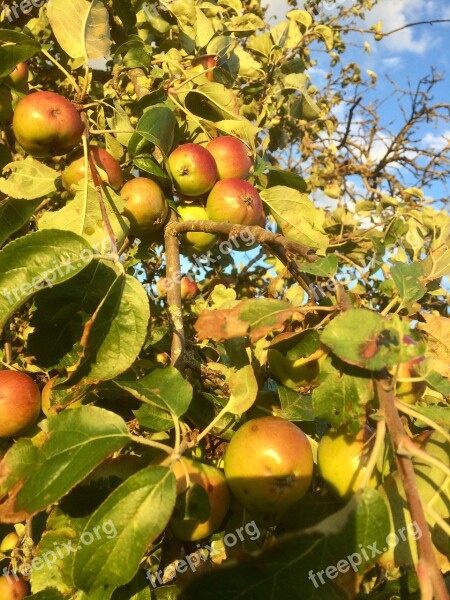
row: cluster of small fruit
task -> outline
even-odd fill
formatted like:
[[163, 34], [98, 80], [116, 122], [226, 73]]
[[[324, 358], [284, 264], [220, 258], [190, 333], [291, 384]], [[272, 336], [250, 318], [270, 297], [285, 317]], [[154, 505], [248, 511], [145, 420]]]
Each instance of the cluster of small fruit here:
[[[166, 166], [173, 183], [175, 195], [179, 201], [177, 210], [182, 220], [210, 220], [245, 225], [263, 225], [265, 220], [262, 202], [257, 189], [246, 180], [252, 166], [252, 160], [244, 143], [232, 136], [220, 136], [210, 141], [206, 146], [190, 143], [181, 144], [169, 155]], [[12, 117], [12, 127], [16, 139], [25, 152], [36, 158], [41, 159], [68, 154], [62, 176], [62, 184], [69, 193], [74, 194], [85, 177], [85, 161], [82, 148], [74, 149], [80, 143], [84, 130], [84, 125], [79, 112], [71, 102], [59, 94], [48, 91], [37, 91], [23, 97], [17, 104], [13, 113], [10, 99], [2, 103], [1, 117], [5, 122]], [[169, 205], [162, 188], [152, 179], [145, 177], [135, 177], [125, 183], [120, 165], [110, 153], [98, 146], [92, 146], [90, 159], [109, 185], [120, 192], [125, 202], [123, 213], [130, 221], [130, 234], [139, 237], [148, 236], [165, 225], [169, 213]], [[212, 234], [191, 232], [183, 236], [183, 249], [187, 255], [200, 254], [210, 249], [218, 238]], [[9, 76], [11, 85], [21, 85], [24, 92], [27, 84], [28, 70], [26, 63], [21, 63]], [[4, 84], [0, 89], [0, 96], [10, 93], [10, 88]]]

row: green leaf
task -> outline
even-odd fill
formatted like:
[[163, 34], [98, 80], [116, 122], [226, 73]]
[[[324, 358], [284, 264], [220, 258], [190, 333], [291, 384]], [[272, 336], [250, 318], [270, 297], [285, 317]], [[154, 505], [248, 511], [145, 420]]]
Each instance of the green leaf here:
[[148, 156], [141, 156], [134, 159], [134, 163], [135, 167], [157, 178], [160, 178], [167, 181], [170, 181], [170, 177], [155, 161], [152, 157]]
[[329, 27], [320, 23], [319, 25], [315, 26], [314, 31], [322, 38], [329, 53], [332, 50], [334, 45], [334, 41], [333, 30]]
[[3, 201], [0, 205], [0, 246], [14, 233], [23, 227], [31, 218], [35, 210], [40, 205], [40, 200], [29, 201], [23, 200], [19, 200], [11, 198]]
[[399, 353], [401, 349], [402, 332], [398, 331], [389, 325], [388, 321], [377, 313], [364, 309], [352, 309], [341, 314], [325, 327], [321, 338], [323, 343], [329, 347], [335, 354], [345, 362], [371, 370], [379, 370], [397, 364]]
[[306, 192], [307, 185], [304, 179], [297, 174], [292, 172], [280, 170], [269, 166], [268, 179], [267, 187], [269, 188], [277, 186], [283, 186], [295, 189], [302, 193]]
[[110, 53], [110, 47], [111, 43], [108, 10], [100, 0], [93, 0], [89, 2], [85, 0], [73, 0], [69, 3], [64, 0], [50, 0], [47, 6], [47, 15], [54, 34], [61, 48], [73, 59], [88, 58], [86, 59], [108, 58]]
[[391, 268], [390, 272], [399, 293], [403, 305], [408, 305], [422, 298], [426, 292], [426, 288], [423, 282], [423, 272], [422, 265], [419, 263], [406, 264], [398, 262], [394, 262], [394, 266]]
[[239, 109], [239, 101], [234, 91], [227, 88], [220, 83], [213, 82], [198, 86], [195, 90], [187, 92], [184, 99], [186, 107], [195, 115], [214, 122], [232, 119], [246, 121], [240, 116]]
[[328, 246], [329, 242], [328, 237], [323, 233], [322, 226], [324, 218], [322, 210], [316, 208], [307, 195], [285, 186], [275, 186], [261, 192], [261, 196], [264, 201], [269, 207], [271, 212], [283, 233], [287, 238], [315, 249], [324, 252]]
[[229, 379], [229, 385], [230, 397], [226, 407], [227, 412], [238, 415], [242, 414], [251, 408], [256, 399], [258, 391], [258, 385], [253, 368], [250, 363], [238, 369], [232, 368]]
[[[426, 506], [433, 509], [442, 519], [446, 519], [450, 518], [450, 476], [435, 466], [422, 462], [420, 458], [414, 458], [414, 469], [416, 477], [417, 485], [422, 502]], [[439, 432], [433, 431], [430, 436], [426, 441], [424, 450], [430, 455], [439, 461], [448, 468], [450, 467], [450, 442]]]
[[155, 597], [149, 586], [149, 582], [144, 571], [139, 571], [137, 575], [126, 585], [116, 589], [112, 596], [112, 600], [154, 600]]
[[306, 273], [329, 279], [333, 278], [336, 274], [338, 265], [338, 259], [334, 254], [330, 254], [323, 258], [319, 258], [316, 262], [312, 263], [302, 263], [301, 270]]
[[242, 16], [234, 17], [226, 21], [224, 25], [227, 31], [232, 32], [254, 32], [259, 29], [264, 29], [265, 25], [263, 20], [256, 15], [251, 13], [247, 13], [246, 15]]
[[[146, 548], [166, 527], [175, 506], [176, 494], [175, 477], [169, 469], [156, 466], [151, 466], [131, 476], [113, 492], [93, 514], [86, 525], [80, 539], [95, 537], [90, 544], [80, 544], [75, 557], [73, 574], [75, 585], [86, 592], [105, 586], [119, 586], [128, 583], [138, 571], [139, 565]], [[96, 528], [101, 528], [105, 522], [111, 522], [117, 534], [112, 539], [105, 539], [102, 535], [99, 540], [94, 534]]]
[[[9, 496], [3, 499], [0, 509], [0, 520], [7, 522], [16, 522], [28, 515], [32, 515], [44, 509], [61, 498], [88, 475], [95, 467], [113, 452], [121, 448], [130, 441], [128, 430], [126, 424], [121, 417], [103, 409], [89, 406], [64, 411], [58, 415], [42, 422], [41, 426], [45, 434], [42, 445], [34, 456], [35, 462], [15, 484], [14, 488], [10, 487], [9, 471], [12, 464], [7, 454], [2, 464], [0, 488], [6, 479], [8, 483]], [[22, 452], [26, 449], [22, 446]]]
[[0, 191], [13, 198], [31, 200], [41, 198], [57, 191], [55, 183], [60, 174], [57, 171], [28, 156], [25, 160], [10, 163], [3, 169], [11, 172], [8, 178], [0, 178]]
[[79, 366], [70, 379], [71, 383], [82, 379], [84, 383], [112, 379], [127, 370], [135, 361], [145, 341], [150, 313], [149, 303], [146, 291], [140, 282], [132, 276], [126, 275], [119, 275], [112, 285], [90, 321], [86, 326], [84, 336], [84, 354]]
[[[108, 236], [104, 227], [100, 203], [95, 189], [91, 183], [88, 187], [87, 199], [83, 189], [79, 188], [74, 198], [68, 202], [62, 209], [52, 212], [48, 211], [39, 219], [38, 226], [40, 230], [51, 229], [60, 229], [73, 232], [83, 237], [90, 243], [92, 247], [105, 250], [108, 245]], [[128, 221], [121, 215], [124, 205], [123, 199], [109, 188], [104, 188], [102, 192], [103, 199], [109, 220], [119, 247], [124, 242], [129, 230]]]
[[26, 61], [33, 56], [38, 53], [41, 47], [37, 40], [19, 32], [8, 30], [0, 29], [0, 41], [6, 43], [0, 46], [0, 77], [7, 77], [18, 63]]
[[314, 421], [316, 417], [315, 413], [313, 409], [311, 396], [307, 395], [303, 395], [279, 384], [278, 388], [278, 392], [280, 400], [281, 409], [276, 412], [277, 416], [292, 421]]
[[211, 508], [208, 495], [204, 487], [196, 483], [194, 483], [184, 492], [177, 497], [176, 505], [173, 516], [174, 518], [186, 520], [195, 519], [201, 522], [208, 520], [211, 512]]
[[[261, 552], [246, 556], [245, 561], [236, 562], [197, 577], [184, 588], [179, 600], [206, 600], [211, 598], [211, 590], [215, 590], [215, 596], [220, 600], [255, 600], [271, 600], [275, 598], [302, 598], [310, 600], [340, 600], [348, 597], [335, 584], [334, 578], [340, 573], [335, 566], [342, 560], [346, 560], [347, 573], [353, 569], [349, 561], [352, 555], [356, 570], [366, 570], [376, 560], [368, 546], [383, 548], [389, 529], [389, 518], [385, 503], [376, 491], [366, 488], [362, 493], [354, 496], [350, 503], [330, 517], [308, 529], [283, 536]], [[333, 579], [326, 575], [325, 569], [334, 566]], [[365, 548], [368, 561], [359, 550], [355, 553], [356, 548]], [[318, 575], [320, 571], [323, 583]]]
[[70, 232], [51, 230], [29, 234], [10, 243], [0, 251], [0, 328], [9, 317], [36, 292], [46, 287], [54, 286], [70, 279], [88, 265], [92, 259], [92, 251], [88, 243], [82, 238]]
[[120, 388], [125, 390], [144, 403], [142, 407], [135, 412], [136, 417], [141, 425], [152, 428], [152, 422], [156, 414], [170, 427], [174, 427], [171, 414], [181, 417], [188, 410], [193, 394], [192, 386], [182, 376], [177, 369], [170, 367], [163, 369], [157, 369], [137, 381], [119, 380], [115, 382]]
[[177, 123], [173, 113], [168, 107], [162, 106], [155, 106], [146, 110], [136, 127], [136, 133], [132, 136], [129, 146], [130, 152], [133, 156], [139, 140], [143, 138], [158, 147], [162, 154], [166, 157], [169, 153], [173, 145]]

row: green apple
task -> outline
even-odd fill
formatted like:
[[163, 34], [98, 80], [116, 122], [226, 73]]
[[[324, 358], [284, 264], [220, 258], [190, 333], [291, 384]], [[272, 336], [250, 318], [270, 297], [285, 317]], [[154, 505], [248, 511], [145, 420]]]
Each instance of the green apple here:
[[[217, 236], [213, 234], [198, 232], [188, 232], [180, 236], [181, 246], [183, 254], [189, 256], [196, 255], [200, 255], [206, 252], [214, 246], [217, 240]], [[183, 221], [194, 220], [209, 220], [205, 209], [201, 206], [194, 204], [187, 204], [177, 206], [177, 212]]]
[[121, 195], [125, 202], [123, 213], [130, 221], [130, 233], [139, 237], [153, 232], [164, 226], [169, 210], [169, 206], [163, 191], [152, 179], [138, 177], [126, 182], [121, 191]]

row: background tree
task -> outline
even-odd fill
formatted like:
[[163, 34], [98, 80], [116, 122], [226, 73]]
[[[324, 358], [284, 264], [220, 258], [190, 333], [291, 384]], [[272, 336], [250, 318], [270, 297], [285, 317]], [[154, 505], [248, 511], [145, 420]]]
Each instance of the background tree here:
[[[2, 593], [46, 599], [147, 598], [291, 598], [401, 597], [448, 598], [450, 507], [448, 290], [450, 221], [443, 196], [429, 197], [430, 183], [449, 178], [449, 146], [436, 154], [417, 142], [425, 123], [441, 127], [449, 120], [449, 105], [432, 99], [442, 77], [435, 70], [406, 90], [391, 84], [404, 119], [386, 128], [371, 95], [378, 79], [351, 59], [348, 45], [358, 36], [365, 49], [388, 34], [379, 23], [368, 30], [360, 22], [376, 2], [361, 0], [326, 14], [317, 1], [293, 7], [281, 22], [271, 25], [259, 0], [172, 1], [52, 0], [44, 6], [3, 6], [0, 40], [1, 198], [0, 212], [0, 317], [4, 341], [0, 386], [0, 500]], [[317, 63], [328, 73], [320, 89], [308, 74]], [[37, 416], [35, 381], [39, 385], [43, 415]], [[221, 177], [224, 168], [236, 170], [232, 179]]]

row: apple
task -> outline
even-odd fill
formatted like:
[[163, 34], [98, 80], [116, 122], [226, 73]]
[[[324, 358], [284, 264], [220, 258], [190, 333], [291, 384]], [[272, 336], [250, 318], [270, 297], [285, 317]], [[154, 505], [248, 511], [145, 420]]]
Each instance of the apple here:
[[199, 69], [199, 72], [206, 71], [205, 75], [212, 83], [215, 79], [213, 70], [217, 63], [217, 55], [213, 54], [209, 54], [193, 58], [192, 65], [195, 70]]
[[236, 224], [245, 225], [256, 225], [260, 223], [263, 210], [262, 201], [256, 188], [246, 181], [235, 178], [219, 180], [214, 186], [208, 196], [206, 204], [206, 211], [209, 219], [220, 222], [224, 221]]
[[27, 88], [29, 70], [28, 66], [26, 62], [22, 62], [17, 65], [9, 75], [8, 78], [14, 87], [22, 90]]
[[284, 511], [305, 495], [311, 483], [313, 471], [313, 454], [307, 437], [302, 430], [289, 421], [278, 417], [268, 416], [250, 420], [240, 427], [233, 436], [226, 450], [224, 461], [225, 476], [235, 497], [254, 515], [277, 515]]
[[[339, 498], [348, 499], [358, 488], [365, 471], [367, 462], [370, 456], [374, 441], [374, 431], [366, 425], [355, 434], [340, 431], [328, 432], [319, 440], [317, 461], [320, 473], [330, 491]], [[376, 472], [371, 478], [369, 486], [375, 488], [379, 482]]]
[[225, 477], [221, 471], [212, 465], [208, 465], [184, 457], [175, 462], [172, 468], [175, 476], [178, 495], [186, 491], [190, 483], [200, 485], [207, 493], [211, 510], [208, 519], [202, 522], [195, 519], [188, 519], [172, 518], [171, 526], [176, 538], [187, 541], [195, 541], [209, 536], [216, 531], [224, 519], [229, 509], [230, 503], [230, 494]]
[[163, 191], [156, 182], [150, 179], [142, 177], [138, 177], [126, 182], [121, 191], [121, 195], [125, 202], [123, 213], [130, 221], [130, 234], [138, 236], [146, 235], [159, 229], [163, 226], [168, 214], [169, 206]]
[[13, 119], [13, 129], [16, 139], [26, 152], [35, 157], [40, 158], [65, 154], [70, 151], [80, 142], [84, 129], [84, 125], [78, 112], [71, 102], [57, 93], [46, 91], [39, 91], [24, 97], [16, 106]]
[[239, 178], [244, 180], [248, 175], [252, 164], [252, 160], [244, 143], [235, 137], [229, 136], [222, 136], [212, 140], [207, 144], [206, 148], [213, 156], [217, 165], [219, 179]]
[[[427, 386], [426, 381], [417, 381], [413, 382], [409, 381], [402, 381], [402, 379], [416, 378], [420, 376], [415, 369], [415, 365], [421, 362], [422, 358], [399, 364], [396, 388], [396, 397], [401, 401], [408, 404], [415, 404], [422, 396]], [[394, 373], [396, 369], [395, 368], [391, 371]]]
[[[109, 185], [117, 190], [122, 186], [123, 182], [122, 170], [117, 160], [108, 152], [100, 147], [92, 146], [90, 147], [95, 165], [105, 172], [107, 176]], [[67, 191], [74, 193], [76, 185], [85, 178], [85, 170], [84, 153], [81, 148], [69, 156], [67, 165], [62, 174], [62, 184]], [[89, 176], [91, 179], [91, 174], [89, 171]]]
[[10, 553], [16, 546], [20, 539], [15, 531], [9, 533], [5, 536], [1, 542], [0, 547], [0, 552], [5, 553], [3, 554]]
[[40, 393], [37, 384], [28, 375], [16, 371], [4, 370], [0, 372], [0, 438], [11, 437], [18, 435], [35, 423], [40, 413], [41, 405]]
[[173, 151], [170, 155], [167, 162], [168, 169], [172, 177], [177, 191], [187, 196], [198, 196], [206, 193], [212, 188], [218, 177], [218, 173], [217, 166], [213, 157], [207, 149], [197, 144], [188, 143], [180, 146]]
[[[180, 281], [181, 291], [181, 300], [189, 300], [195, 297], [199, 293], [199, 289], [195, 281], [189, 277], [183, 276]], [[156, 284], [157, 289], [160, 297], [166, 297], [167, 293], [170, 288], [170, 280], [165, 277], [159, 279]]]
[[[200, 232], [188, 232], [180, 236], [181, 247], [183, 252], [186, 256], [200, 255], [206, 252], [216, 244], [217, 236], [213, 234]], [[177, 208], [177, 212], [183, 221], [194, 220], [208, 220], [208, 216], [205, 209], [201, 206], [193, 204], [187, 205], [179, 205]]]
[[29, 583], [22, 578], [18, 577], [11, 573], [8, 577], [4, 576], [0, 577], [0, 600], [21, 600], [27, 596], [31, 592]]
[[12, 103], [12, 96], [11, 91], [8, 87], [0, 86], [0, 122], [4, 122], [10, 120], [13, 114]]

